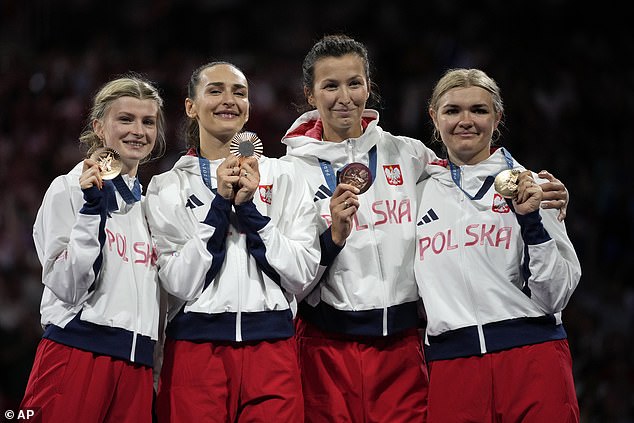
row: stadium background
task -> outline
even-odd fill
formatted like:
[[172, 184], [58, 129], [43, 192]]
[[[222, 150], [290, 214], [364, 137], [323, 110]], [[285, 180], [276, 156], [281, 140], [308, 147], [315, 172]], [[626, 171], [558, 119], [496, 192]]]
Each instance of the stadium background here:
[[533, 170], [548, 169], [567, 184], [571, 197], [566, 226], [580, 257], [583, 271], [581, 282], [564, 314], [573, 356], [577, 389], [583, 422], [634, 422], [634, 290], [631, 277], [634, 201], [632, 195], [632, 120], [634, 116], [634, 71], [628, 65], [634, 43], [634, 34], [625, 12], [608, 2], [589, 5], [563, 0], [457, 2], [440, 0], [421, 2], [375, 2], [324, 0], [317, 2], [251, 2], [246, 0], [178, 1], [0, 0], [0, 410], [15, 409], [21, 398], [41, 333], [39, 324], [40, 270], [31, 237], [32, 223], [47, 186], [56, 175], [67, 172], [81, 158], [77, 138], [85, 121], [91, 97], [103, 82], [128, 70], [142, 73], [158, 84], [166, 101], [169, 154], [139, 171], [144, 186], [152, 174], [170, 168], [185, 145], [177, 132], [182, 117], [186, 83], [193, 68], [210, 60], [223, 59], [239, 64], [250, 80], [251, 117], [247, 128], [258, 133], [270, 157], [285, 153], [279, 139], [298, 114], [293, 104], [301, 103], [301, 61], [313, 42], [326, 33], [345, 32], [368, 45], [380, 96], [381, 126], [388, 131], [421, 139], [430, 147], [431, 128], [425, 108], [434, 82], [450, 67], [480, 67], [500, 83], [507, 114], [501, 142], [525, 165]]

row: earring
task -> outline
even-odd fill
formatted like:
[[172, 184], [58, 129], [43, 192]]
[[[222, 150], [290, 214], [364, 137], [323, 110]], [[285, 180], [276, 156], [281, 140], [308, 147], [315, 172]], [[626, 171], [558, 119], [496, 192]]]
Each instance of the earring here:
[[495, 128], [492, 135], [491, 141], [492, 143], [496, 143], [500, 138], [501, 137], [501, 133], [499, 129], [497, 128]]
[[436, 142], [442, 142], [442, 140], [440, 136], [439, 132], [436, 127], [435, 129], [434, 127], [433, 134], [433, 140]]

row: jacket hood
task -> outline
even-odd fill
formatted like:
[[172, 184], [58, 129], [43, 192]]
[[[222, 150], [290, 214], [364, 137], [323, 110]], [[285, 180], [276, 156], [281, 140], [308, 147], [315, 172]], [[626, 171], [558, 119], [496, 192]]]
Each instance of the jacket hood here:
[[[348, 146], [346, 142], [340, 142], [322, 141], [322, 135], [323, 125], [318, 110], [312, 110], [301, 115], [291, 126], [282, 139], [282, 142], [287, 145], [287, 154], [291, 156], [305, 157], [312, 156], [326, 160], [333, 161], [347, 153]], [[362, 115], [362, 124], [364, 128], [364, 132], [360, 137], [351, 139], [354, 143], [354, 149], [356, 153], [363, 154], [367, 153], [376, 143], [376, 137], [372, 135], [373, 129], [378, 128], [379, 114], [376, 110], [366, 109]]]

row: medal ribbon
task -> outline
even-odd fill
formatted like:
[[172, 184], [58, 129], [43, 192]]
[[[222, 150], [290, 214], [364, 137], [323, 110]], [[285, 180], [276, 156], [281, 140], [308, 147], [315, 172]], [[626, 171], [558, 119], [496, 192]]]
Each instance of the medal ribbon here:
[[115, 193], [115, 190], [119, 192], [124, 201], [129, 205], [141, 200], [141, 187], [137, 177], [134, 182], [133, 188], [131, 191], [120, 174], [111, 180], [104, 181], [104, 191], [107, 205], [106, 205], [108, 212], [118, 211], [118, 206]]
[[[495, 180], [495, 176], [487, 176], [483, 184], [475, 196], [472, 196], [463, 189], [461, 185], [461, 180], [460, 167], [455, 165], [449, 159], [448, 161], [450, 168], [452, 178], [455, 184], [466, 196], [472, 200], [480, 200], [489, 189]], [[502, 153], [509, 169], [512, 169], [514, 162], [512, 157], [508, 151], [502, 147], [501, 148]]]
[[[332, 193], [334, 193], [337, 183], [334, 170], [330, 162], [319, 158], [319, 163], [326, 182]], [[369, 167], [371, 171], [371, 178], [373, 183], [375, 179], [377, 163], [377, 148], [375, 144], [369, 151]]]
[[136, 202], [141, 200], [141, 189], [140, 184], [138, 178], [135, 179], [132, 190], [131, 191], [126, 183], [123, 179], [121, 175], [119, 175], [111, 180], [113, 184], [121, 196], [127, 204], [132, 204]]
[[217, 191], [212, 185], [210, 163], [207, 159], [198, 154], [199, 164], [201, 172], [201, 176], [204, 183], [215, 195]]

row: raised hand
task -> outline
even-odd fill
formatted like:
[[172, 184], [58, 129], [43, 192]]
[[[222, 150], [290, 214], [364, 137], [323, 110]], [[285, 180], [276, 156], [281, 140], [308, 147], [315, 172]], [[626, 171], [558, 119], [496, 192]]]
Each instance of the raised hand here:
[[93, 186], [95, 186], [102, 190], [103, 186], [103, 181], [101, 175], [99, 166], [97, 162], [91, 159], [85, 159], [83, 162], [82, 174], [81, 174], [79, 179], [80, 185], [82, 189], [87, 189]]
[[243, 158], [240, 162], [238, 188], [235, 195], [235, 204], [239, 205], [252, 200], [255, 192], [258, 189], [260, 178], [258, 160], [253, 156]]
[[528, 171], [521, 172], [518, 178], [518, 194], [513, 200], [513, 205], [516, 213], [522, 215], [532, 212], [539, 209], [542, 200], [543, 194], [542, 188], [534, 180], [531, 171], [527, 170]]
[[352, 185], [340, 183], [336, 188], [330, 201], [330, 212], [332, 221], [331, 228], [333, 242], [339, 246], [343, 246], [347, 238], [351, 233], [353, 225], [353, 217], [357, 212], [359, 205], [357, 194], [360, 190]]
[[235, 197], [240, 177], [240, 169], [237, 157], [230, 155], [219, 165], [216, 172], [218, 184], [217, 191], [222, 197], [233, 202]]

